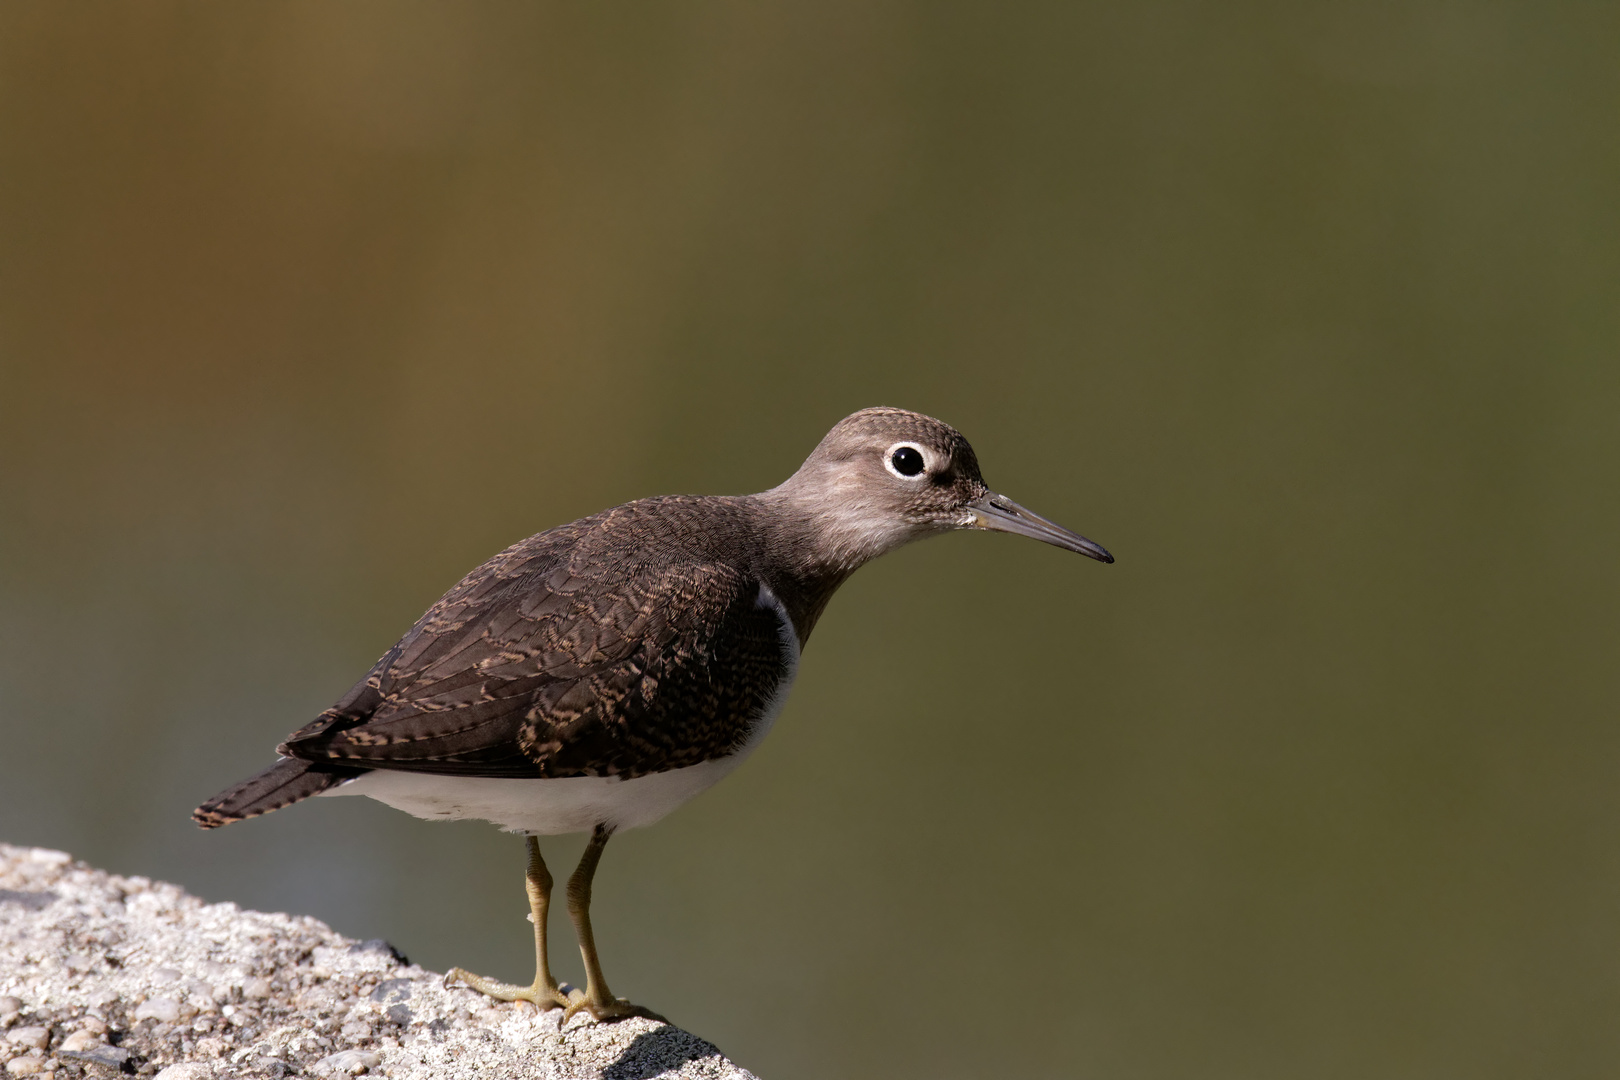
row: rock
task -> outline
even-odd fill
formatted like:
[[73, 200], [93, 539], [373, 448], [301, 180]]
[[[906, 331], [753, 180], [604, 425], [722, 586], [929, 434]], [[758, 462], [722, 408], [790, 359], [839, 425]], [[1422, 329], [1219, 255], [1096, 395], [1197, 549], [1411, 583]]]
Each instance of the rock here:
[[[172, 1023], [179, 1019], [180, 1011], [180, 1004], [172, 998], [160, 997], [153, 997], [140, 1004], [135, 1010], [134, 1018], [137, 1022], [150, 1018], [165, 1023]], [[163, 982], [173, 981], [164, 978]]]
[[0, 889], [0, 905], [12, 904], [31, 909], [38, 910], [58, 900], [56, 894], [44, 890], [34, 891]]
[[[107, 875], [59, 853], [0, 845], [0, 1025], [6, 1048], [17, 1054], [6, 1066], [12, 1076], [44, 1073], [61, 1060], [56, 1076], [105, 1077], [122, 1072], [167, 1080], [264, 1080], [296, 1076], [386, 1075], [393, 1080], [600, 1080], [604, 1077], [679, 1080], [753, 1080], [710, 1044], [673, 1026], [640, 1018], [602, 1025], [581, 1014], [562, 1027], [560, 1010], [540, 1012], [525, 1004], [498, 1003], [465, 988], [444, 989], [440, 975], [409, 964], [385, 943], [348, 940], [311, 918], [239, 910], [234, 904], [207, 904], [166, 883]], [[42, 1056], [52, 1030], [65, 1033], [52, 1058]], [[2, 898], [19, 893], [47, 899], [8, 902]]]
[[386, 940], [380, 939], [370, 939], [350, 947], [351, 952], [373, 951], [385, 954], [393, 958], [399, 964], [408, 965], [409, 961], [406, 956]]
[[50, 1032], [48, 1028], [41, 1026], [13, 1027], [7, 1034], [8, 1041], [17, 1045], [43, 1050], [48, 1046]]
[[187, 1062], [167, 1066], [157, 1073], [154, 1080], [209, 1080], [213, 1075], [213, 1070], [211, 1065], [198, 1062]]
[[359, 1075], [381, 1064], [381, 1057], [377, 1053], [350, 1049], [338, 1052], [322, 1059], [314, 1065], [313, 1071], [319, 1075], [340, 1074]]
[[59, 1051], [58, 1056], [74, 1060], [84, 1061], [106, 1066], [116, 1070], [121, 1070], [125, 1063], [129, 1061], [133, 1055], [127, 1050], [120, 1047], [102, 1046], [91, 1046], [82, 1051]]

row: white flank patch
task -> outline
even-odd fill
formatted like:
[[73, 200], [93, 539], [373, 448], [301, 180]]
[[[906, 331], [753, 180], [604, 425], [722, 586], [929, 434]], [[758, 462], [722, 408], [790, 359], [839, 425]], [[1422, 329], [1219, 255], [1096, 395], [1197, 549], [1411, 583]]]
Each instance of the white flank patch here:
[[745, 760], [768, 733], [784, 705], [797, 672], [801, 647], [787, 610], [770, 589], [761, 584], [757, 605], [777, 612], [787, 673], [753, 725], [745, 743], [730, 755], [691, 766], [629, 779], [584, 776], [548, 779], [465, 777], [382, 769], [372, 770], [323, 793], [327, 796], [364, 795], [411, 814], [430, 820], [478, 819], [491, 821], [510, 831], [538, 835], [589, 832], [601, 823], [618, 830], [650, 825], [721, 780]]

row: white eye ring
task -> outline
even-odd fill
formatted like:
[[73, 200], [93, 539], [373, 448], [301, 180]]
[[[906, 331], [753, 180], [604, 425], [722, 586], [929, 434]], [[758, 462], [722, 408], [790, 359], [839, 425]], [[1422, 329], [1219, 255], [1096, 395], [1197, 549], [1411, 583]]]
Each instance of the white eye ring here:
[[[913, 442], [899, 442], [890, 446], [883, 454], [884, 466], [890, 474], [901, 480], [912, 482], [923, 480], [930, 472], [931, 456], [925, 448]], [[895, 454], [902, 449], [912, 449], [921, 457], [922, 467], [913, 476], [902, 473], [894, 464]]]

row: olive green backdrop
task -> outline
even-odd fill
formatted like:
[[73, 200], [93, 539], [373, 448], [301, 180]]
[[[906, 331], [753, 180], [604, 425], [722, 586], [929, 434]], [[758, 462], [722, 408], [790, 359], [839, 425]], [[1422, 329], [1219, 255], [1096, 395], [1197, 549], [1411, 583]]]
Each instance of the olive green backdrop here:
[[[429, 825], [363, 800], [321, 800], [208, 835], [186, 820], [193, 804], [269, 761], [276, 742], [340, 694], [459, 575], [514, 539], [637, 495], [758, 490], [784, 479], [838, 417], [872, 403], [916, 407], [963, 429], [997, 489], [1111, 547], [1112, 568], [1009, 536], [951, 535], [881, 560], [844, 587], [809, 645], [796, 694], [768, 743], [735, 777], [656, 827], [615, 840], [598, 879], [598, 926], [613, 987], [708, 1037], [765, 1077], [1597, 1078], [1620, 1070], [1620, 576], [1615, 556], [1620, 478], [1620, 8], [1556, 3], [376, 3], [141, 3], [0, 8], [0, 839], [65, 848], [112, 869], [173, 879], [209, 898], [315, 914], [349, 935], [386, 937], [423, 964], [529, 977], [520, 841], [481, 824]], [[579, 840], [546, 845], [565, 868]]]

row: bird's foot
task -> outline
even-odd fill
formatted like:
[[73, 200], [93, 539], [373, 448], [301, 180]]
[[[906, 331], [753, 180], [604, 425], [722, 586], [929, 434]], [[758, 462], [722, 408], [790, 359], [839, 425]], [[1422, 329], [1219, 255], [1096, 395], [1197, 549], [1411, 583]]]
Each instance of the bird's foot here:
[[542, 1012], [557, 1008], [571, 1008], [573, 999], [553, 983], [549, 983], [539, 978], [529, 986], [518, 986], [471, 973], [457, 967], [446, 972], [443, 985], [447, 989], [457, 982], [486, 995], [502, 1001], [526, 1001], [534, 1003]]
[[594, 1002], [584, 991], [574, 989], [568, 996], [568, 1003], [560, 1025], [566, 1025], [570, 1019], [580, 1011], [587, 1011], [597, 1023], [614, 1022], [634, 1017], [648, 1018], [663, 1023], [669, 1022], [666, 1018], [644, 1007], [633, 1004], [626, 999], [603, 997]]

